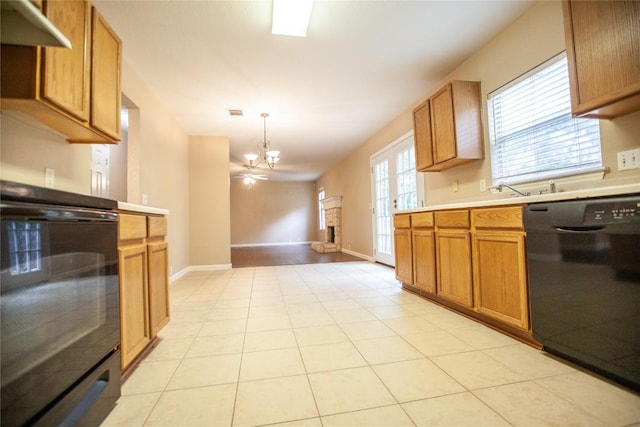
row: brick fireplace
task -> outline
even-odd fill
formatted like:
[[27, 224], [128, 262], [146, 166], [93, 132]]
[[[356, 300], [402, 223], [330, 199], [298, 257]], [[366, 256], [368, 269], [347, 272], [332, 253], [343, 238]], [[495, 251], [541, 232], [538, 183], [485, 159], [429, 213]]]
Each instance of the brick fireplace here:
[[318, 252], [322, 253], [341, 252], [342, 247], [341, 236], [341, 196], [329, 196], [321, 201], [325, 215], [325, 226], [324, 242], [312, 242], [312, 249]]

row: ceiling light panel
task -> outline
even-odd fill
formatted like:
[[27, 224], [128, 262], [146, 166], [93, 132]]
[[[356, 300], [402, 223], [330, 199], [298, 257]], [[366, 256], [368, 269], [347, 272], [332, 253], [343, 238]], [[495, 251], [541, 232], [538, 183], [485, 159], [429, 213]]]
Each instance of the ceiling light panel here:
[[313, 6], [313, 0], [273, 0], [272, 31], [273, 34], [293, 36], [306, 37], [309, 21]]

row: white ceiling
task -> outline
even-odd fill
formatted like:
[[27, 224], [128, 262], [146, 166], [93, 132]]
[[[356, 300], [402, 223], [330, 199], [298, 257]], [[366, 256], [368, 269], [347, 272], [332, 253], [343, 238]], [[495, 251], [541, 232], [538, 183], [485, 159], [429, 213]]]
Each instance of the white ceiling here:
[[[143, 79], [189, 135], [224, 135], [230, 138], [231, 174], [241, 171], [245, 153], [252, 151], [263, 138], [261, 112], [268, 112], [267, 135], [273, 149], [281, 150], [281, 161], [269, 175], [274, 180], [313, 180], [387, 124], [403, 110], [411, 106], [457, 66], [527, 9], [533, 1], [338, 1], [316, 0], [306, 38], [271, 35], [271, 1], [121, 1], [95, 0], [95, 4], [123, 41], [124, 58]], [[244, 117], [229, 117], [227, 108], [244, 110]]]

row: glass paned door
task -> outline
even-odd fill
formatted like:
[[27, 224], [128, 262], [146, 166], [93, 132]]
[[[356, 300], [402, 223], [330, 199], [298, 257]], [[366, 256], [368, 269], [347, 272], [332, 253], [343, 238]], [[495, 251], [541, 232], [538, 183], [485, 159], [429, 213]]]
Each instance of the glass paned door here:
[[415, 168], [414, 135], [409, 135], [392, 144], [386, 149], [373, 156], [371, 160], [372, 178], [373, 219], [374, 245], [374, 260], [389, 265], [394, 265], [393, 215], [395, 211], [418, 208], [423, 200], [422, 191], [422, 182], [418, 178]]

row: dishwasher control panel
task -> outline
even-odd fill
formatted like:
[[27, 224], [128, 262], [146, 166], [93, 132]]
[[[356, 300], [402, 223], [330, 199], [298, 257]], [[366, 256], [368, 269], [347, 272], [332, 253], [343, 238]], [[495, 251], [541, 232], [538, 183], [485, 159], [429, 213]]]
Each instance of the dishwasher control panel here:
[[630, 200], [606, 202], [590, 203], [586, 204], [584, 220], [585, 225], [620, 223], [640, 222], [640, 199]]

